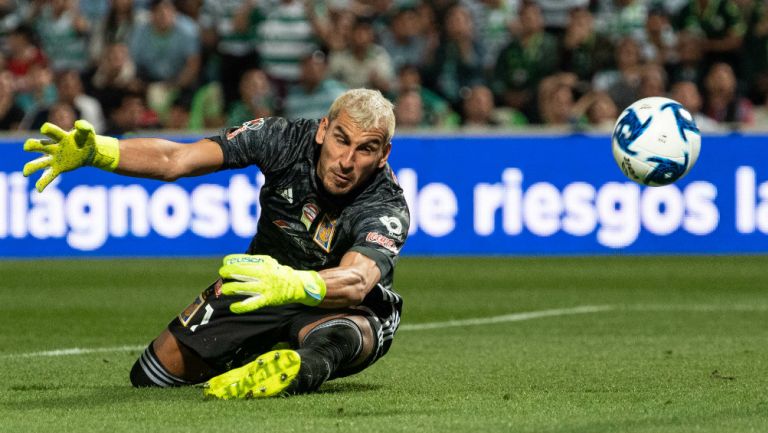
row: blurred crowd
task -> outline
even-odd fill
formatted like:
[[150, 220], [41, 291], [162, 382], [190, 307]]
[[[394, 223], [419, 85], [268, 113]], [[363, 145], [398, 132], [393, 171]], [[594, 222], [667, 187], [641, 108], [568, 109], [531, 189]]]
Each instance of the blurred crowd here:
[[323, 117], [332, 100], [348, 87], [378, 88], [395, 103], [399, 128], [510, 128], [542, 125], [584, 130], [610, 130], [619, 112], [635, 100], [647, 96], [668, 96], [686, 105], [705, 132], [765, 124], [768, 93], [768, 0], [326, 0], [0, 0], [0, 130], [35, 130], [47, 120], [69, 129], [77, 118], [89, 119], [99, 133], [119, 135], [143, 129], [201, 130], [218, 128], [269, 115], [315, 118]]

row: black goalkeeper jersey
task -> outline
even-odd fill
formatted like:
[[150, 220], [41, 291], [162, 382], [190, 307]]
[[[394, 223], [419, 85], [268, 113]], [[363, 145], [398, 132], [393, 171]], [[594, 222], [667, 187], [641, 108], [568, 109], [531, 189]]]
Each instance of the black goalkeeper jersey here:
[[389, 165], [378, 171], [365, 183], [352, 192], [343, 196], [334, 196], [326, 193], [316, 174], [316, 166], [319, 148], [314, 139], [319, 125], [318, 120], [298, 120], [294, 121], [273, 117], [250, 121], [237, 128], [231, 128], [210, 139], [220, 144], [224, 154], [223, 170], [257, 165], [266, 178], [260, 194], [261, 213], [256, 232], [246, 253], [270, 255], [281, 263], [297, 269], [319, 270], [338, 266], [343, 255], [349, 251], [357, 251], [374, 260], [380, 269], [381, 277], [377, 289], [372, 291], [362, 305], [381, 303], [396, 304], [399, 313], [401, 300], [391, 289], [395, 263], [407, 236], [409, 225], [409, 214], [402, 190], [397, 183]]

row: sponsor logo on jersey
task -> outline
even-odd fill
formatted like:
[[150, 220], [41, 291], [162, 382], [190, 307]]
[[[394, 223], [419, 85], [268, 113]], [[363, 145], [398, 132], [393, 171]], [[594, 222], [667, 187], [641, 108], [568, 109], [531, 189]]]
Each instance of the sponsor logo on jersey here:
[[234, 130], [227, 133], [227, 139], [231, 140], [235, 137], [241, 133], [246, 130], [250, 130], [254, 131], [258, 130], [262, 128], [264, 124], [264, 118], [257, 118], [244, 123], [238, 128]]
[[382, 223], [387, 229], [390, 236], [399, 236], [402, 234], [403, 226], [401, 221], [396, 217], [384, 216], [379, 219]]
[[188, 324], [206, 300], [203, 295], [199, 295], [194, 301], [181, 312], [178, 316], [179, 320], [184, 327], [187, 327]]
[[369, 232], [366, 237], [366, 242], [374, 243], [390, 251], [395, 254], [399, 254], [395, 241], [379, 233], [373, 232]]
[[310, 227], [315, 219], [319, 213], [319, 208], [313, 203], [308, 203], [303, 206], [302, 211], [301, 221], [305, 226], [309, 232]]
[[290, 228], [290, 224], [287, 221], [283, 220], [276, 220], [272, 222], [278, 227], [284, 230], [288, 229]]
[[291, 187], [288, 188], [278, 192], [279, 195], [281, 196], [291, 204], [293, 204], [293, 192]]
[[330, 252], [330, 247], [335, 231], [335, 226], [338, 219], [332, 219], [326, 214], [320, 222], [316, 230], [313, 238], [314, 242], [322, 248], [326, 252]]

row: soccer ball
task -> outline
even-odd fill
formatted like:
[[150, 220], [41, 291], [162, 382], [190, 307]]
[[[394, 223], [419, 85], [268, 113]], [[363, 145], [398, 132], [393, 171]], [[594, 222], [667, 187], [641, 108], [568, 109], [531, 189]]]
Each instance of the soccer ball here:
[[612, 136], [612, 147], [614, 158], [624, 174], [630, 179], [641, 184], [651, 186], [661, 186], [673, 183], [688, 173], [695, 163], [699, 155], [701, 140], [700, 132], [691, 114], [679, 103], [671, 99], [662, 97], [649, 97], [637, 101], [622, 112], [617, 121]]

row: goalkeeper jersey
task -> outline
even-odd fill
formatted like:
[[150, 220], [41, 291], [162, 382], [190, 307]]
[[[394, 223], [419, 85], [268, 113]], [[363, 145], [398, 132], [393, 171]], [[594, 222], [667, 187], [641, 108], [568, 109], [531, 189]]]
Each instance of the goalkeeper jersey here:
[[361, 304], [374, 310], [383, 319], [398, 322], [402, 300], [392, 289], [394, 267], [407, 236], [409, 225], [409, 213], [403, 194], [388, 164], [373, 174], [369, 180], [355, 190], [342, 196], [335, 196], [326, 192], [316, 174], [316, 165], [319, 154], [319, 147], [314, 140], [320, 121], [303, 119], [293, 121], [274, 117], [251, 120], [238, 127], [223, 130], [220, 135], [209, 138], [221, 146], [224, 156], [223, 170], [256, 165], [264, 175], [265, 182], [261, 189], [259, 201], [261, 212], [256, 232], [246, 253], [270, 255], [283, 264], [302, 270], [320, 270], [338, 266], [343, 255], [349, 251], [357, 251], [375, 261], [381, 272], [381, 280]]

